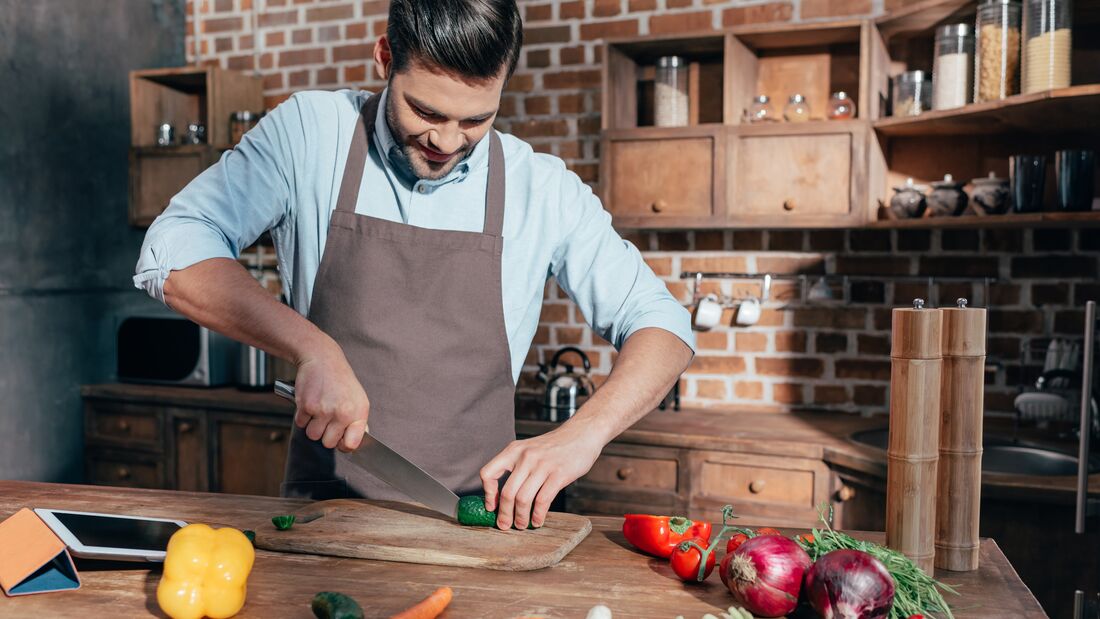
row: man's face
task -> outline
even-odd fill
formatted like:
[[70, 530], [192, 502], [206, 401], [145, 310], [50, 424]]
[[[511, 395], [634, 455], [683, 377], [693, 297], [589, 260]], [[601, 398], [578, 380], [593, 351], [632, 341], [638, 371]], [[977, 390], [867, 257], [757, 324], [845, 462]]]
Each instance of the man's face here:
[[[505, 69], [497, 77], [482, 81], [469, 81], [455, 75], [431, 70], [415, 60], [399, 73], [388, 72], [388, 43], [383, 55], [386, 64], [375, 62], [383, 76], [389, 78], [386, 117], [394, 137], [414, 174], [421, 179], [435, 180], [446, 176], [474, 147], [489, 131], [496, 116], [505, 79]], [[376, 62], [380, 54], [376, 48]]]

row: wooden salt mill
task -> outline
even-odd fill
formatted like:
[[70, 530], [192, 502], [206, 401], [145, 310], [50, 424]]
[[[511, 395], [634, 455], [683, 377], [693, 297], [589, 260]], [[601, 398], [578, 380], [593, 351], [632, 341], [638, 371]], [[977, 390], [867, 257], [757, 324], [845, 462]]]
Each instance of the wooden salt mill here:
[[943, 308], [941, 413], [937, 495], [938, 499], [935, 547], [935, 567], [956, 571], [970, 571], [978, 569], [979, 549], [979, 530], [986, 332], [986, 310], [979, 308], [966, 308], [967, 299], [959, 298], [956, 308]]
[[937, 309], [925, 309], [923, 299], [914, 299], [913, 308], [894, 308], [892, 314], [891, 382], [886, 510], [886, 541], [888, 546], [901, 552], [929, 575], [933, 574], [936, 508], [937, 462], [939, 455], [939, 443], [942, 355], [941, 333], [944, 313]]

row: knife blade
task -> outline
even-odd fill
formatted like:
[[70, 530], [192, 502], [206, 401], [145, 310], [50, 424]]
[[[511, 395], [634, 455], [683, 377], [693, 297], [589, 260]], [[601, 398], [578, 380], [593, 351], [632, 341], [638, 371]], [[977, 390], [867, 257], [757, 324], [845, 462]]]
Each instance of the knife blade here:
[[[416, 501], [452, 519], [456, 519], [459, 497], [447, 487], [368, 432], [364, 434], [360, 448], [348, 455], [351, 461]], [[274, 389], [276, 394], [291, 401], [296, 401], [294, 384], [276, 380]]]

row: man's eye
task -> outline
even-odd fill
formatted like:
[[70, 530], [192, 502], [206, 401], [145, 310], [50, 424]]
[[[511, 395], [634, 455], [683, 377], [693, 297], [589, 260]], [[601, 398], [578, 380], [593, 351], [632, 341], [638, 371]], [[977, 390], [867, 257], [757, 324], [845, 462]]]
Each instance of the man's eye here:
[[437, 114], [432, 113], [422, 110], [418, 108], [413, 108], [416, 114], [428, 120], [439, 120], [441, 117]]

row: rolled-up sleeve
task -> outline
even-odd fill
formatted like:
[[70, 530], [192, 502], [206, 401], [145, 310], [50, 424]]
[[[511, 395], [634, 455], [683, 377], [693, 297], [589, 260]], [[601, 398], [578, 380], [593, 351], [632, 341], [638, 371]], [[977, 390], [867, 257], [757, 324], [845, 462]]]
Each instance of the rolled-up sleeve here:
[[257, 126], [248, 132], [235, 148], [223, 154], [220, 160], [197, 177], [171, 199], [167, 208], [149, 227], [141, 249], [133, 278], [134, 285], [164, 303], [163, 285], [172, 271], [186, 268], [198, 262], [215, 257], [237, 258], [242, 250], [256, 241], [262, 233], [292, 219], [289, 213], [294, 180], [293, 171], [294, 143], [303, 139], [302, 122], [298, 102], [292, 97], [263, 118]]
[[559, 189], [565, 234], [554, 255], [552, 271], [562, 289], [573, 299], [594, 331], [618, 349], [632, 333], [644, 328], [656, 327], [674, 334], [693, 350], [695, 346], [689, 313], [669, 292], [665, 285], [648, 266], [635, 246], [621, 238], [611, 225], [611, 217], [591, 190], [573, 173], [562, 168]]

